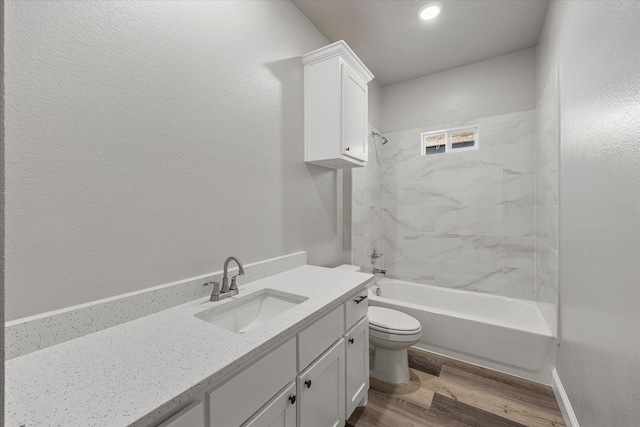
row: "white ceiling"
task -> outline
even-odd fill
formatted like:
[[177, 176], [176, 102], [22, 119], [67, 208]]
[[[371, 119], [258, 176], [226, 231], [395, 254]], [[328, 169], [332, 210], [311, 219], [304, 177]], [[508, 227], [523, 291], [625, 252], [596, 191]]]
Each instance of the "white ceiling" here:
[[442, 6], [442, 13], [433, 21], [421, 21], [417, 16], [420, 8], [434, 1], [386, 0], [292, 0], [302, 12], [330, 41], [345, 40], [376, 77], [377, 81], [383, 86], [426, 75], [524, 49], [536, 46], [547, 10], [548, 0], [437, 0]]

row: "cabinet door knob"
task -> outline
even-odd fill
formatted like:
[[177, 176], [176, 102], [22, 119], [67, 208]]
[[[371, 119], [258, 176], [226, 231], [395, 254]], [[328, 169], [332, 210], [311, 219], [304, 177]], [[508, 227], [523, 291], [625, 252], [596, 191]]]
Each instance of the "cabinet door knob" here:
[[311, 380], [307, 380], [304, 383], [308, 389], [309, 387], [310, 389], [312, 382]]
[[347, 341], [349, 341], [349, 343], [353, 344], [354, 343], [354, 339], [352, 338], [351, 338]]
[[353, 301], [357, 304], [358, 304], [365, 300], [366, 298], [367, 300], [367, 296], [365, 295], [366, 296], [361, 296], [357, 299]]
[[295, 404], [296, 398], [296, 396], [294, 395], [290, 396], [289, 395], [289, 400], [291, 404]]
[[350, 147], [346, 147], [345, 151], [346, 149], [346, 151], [350, 151]]

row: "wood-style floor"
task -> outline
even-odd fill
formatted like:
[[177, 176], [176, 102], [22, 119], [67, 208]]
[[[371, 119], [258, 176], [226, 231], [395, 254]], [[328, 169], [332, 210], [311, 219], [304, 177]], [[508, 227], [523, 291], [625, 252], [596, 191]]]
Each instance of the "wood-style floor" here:
[[397, 427], [475, 426], [480, 427], [565, 426], [564, 422], [551, 388], [537, 383], [411, 348], [409, 352], [410, 382], [401, 386], [392, 386], [371, 378], [368, 405], [363, 408], [357, 408], [347, 422], [347, 427], [370, 427], [374, 426]]

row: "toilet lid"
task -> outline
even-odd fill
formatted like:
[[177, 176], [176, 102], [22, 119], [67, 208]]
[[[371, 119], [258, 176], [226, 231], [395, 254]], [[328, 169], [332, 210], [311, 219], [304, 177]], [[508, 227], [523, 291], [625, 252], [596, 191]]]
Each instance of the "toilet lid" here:
[[384, 332], [396, 333], [400, 334], [410, 332], [414, 332], [421, 329], [421, 325], [419, 321], [413, 317], [409, 315], [396, 310], [374, 306], [370, 306], [368, 310], [369, 324], [370, 328]]

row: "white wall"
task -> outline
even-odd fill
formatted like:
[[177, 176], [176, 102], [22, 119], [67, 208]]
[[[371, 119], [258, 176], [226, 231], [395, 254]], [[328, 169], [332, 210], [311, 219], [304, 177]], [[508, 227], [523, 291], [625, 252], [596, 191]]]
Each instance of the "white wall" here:
[[374, 79], [369, 83], [368, 88], [369, 89], [368, 94], [369, 98], [368, 107], [368, 112], [369, 124], [376, 129], [380, 129], [382, 125], [382, 89], [376, 79]]
[[[0, 17], [0, 97], [0, 195], [0, 318], [4, 318], [5, 310], [5, 281], [4, 244], [5, 234], [4, 207], [5, 179], [4, 156], [5, 146], [4, 142], [5, 138], [5, 130], [4, 121], [5, 113], [4, 90], [4, 12]], [[3, 327], [0, 336], [1, 347], [0, 350], [0, 357], [2, 360], [0, 367], [0, 409], [0, 418], [4, 421], [4, 366], [5, 352], [4, 348], [5, 332]], [[4, 0], [0, 0], [0, 10], [4, 10]]]
[[226, 256], [237, 255], [246, 263], [307, 249], [310, 263], [331, 266], [341, 262], [342, 237], [337, 198], [337, 172], [303, 163], [303, 77], [300, 55], [328, 43], [291, 2], [35, 2], [9, 1], [6, 5], [6, 276], [7, 320], [30, 315], [219, 270]]
[[640, 3], [633, 1], [590, 1], [553, 1], [550, 5], [538, 50], [538, 89], [543, 90], [551, 69], [559, 63], [561, 68], [560, 231], [560, 345], [557, 352], [557, 369], [581, 427], [637, 425], [640, 418], [640, 261], [640, 94]]
[[423, 77], [382, 87], [382, 131], [388, 132], [491, 116], [534, 109], [536, 105], [535, 92], [535, 49], [528, 49]]

